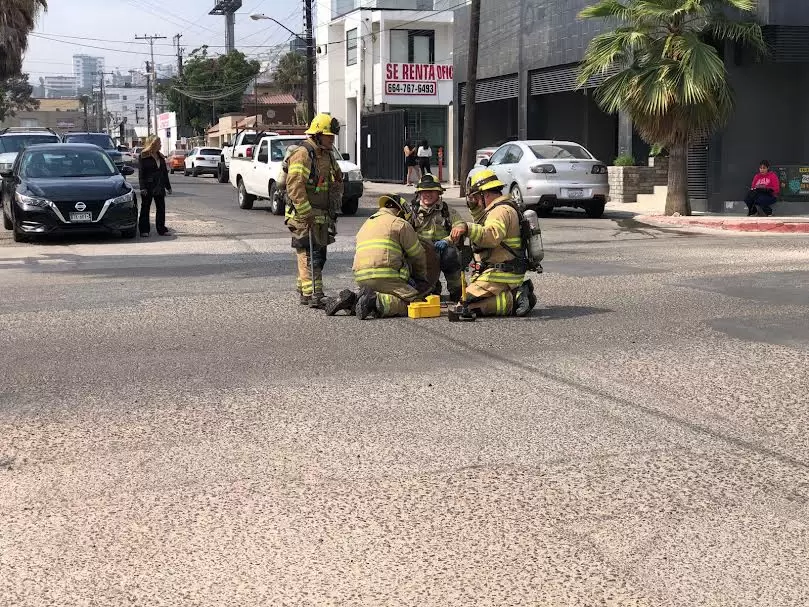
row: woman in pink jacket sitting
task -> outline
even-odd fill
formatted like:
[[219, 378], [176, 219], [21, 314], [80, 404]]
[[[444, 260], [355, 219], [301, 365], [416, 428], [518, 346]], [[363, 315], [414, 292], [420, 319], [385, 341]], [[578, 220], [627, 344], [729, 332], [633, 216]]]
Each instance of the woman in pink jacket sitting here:
[[779, 179], [776, 173], [770, 170], [770, 163], [766, 160], [762, 160], [759, 167], [759, 171], [754, 177], [752, 181], [751, 188], [745, 199], [745, 202], [748, 208], [748, 217], [759, 213], [770, 217], [773, 213], [772, 207], [777, 201], [777, 197], [780, 192], [780, 186]]

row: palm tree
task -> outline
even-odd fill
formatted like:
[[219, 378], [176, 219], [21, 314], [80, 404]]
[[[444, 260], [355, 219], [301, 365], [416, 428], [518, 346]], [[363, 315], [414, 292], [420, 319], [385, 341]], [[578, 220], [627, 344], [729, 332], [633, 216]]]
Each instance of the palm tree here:
[[41, 9], [47, 11], [47, 0], [1, 0], [0, 5], [0, 82], [21, 73], [22, 67], [22, 58], [27, 48], [28, 33], [34, 29], [36, 19]]
[[603, 109], [611, 114], [622, 110], [628, 113], [640, 135], [646, 142], [659, 144], [669, 150], [668, 191], [665, 214], [691, 215], [687, 192], [687, 151], [689, 142], [696, 136], [708, 135], [722, 128], [732, 114], [734, 103], [723, 60], [714, 45], [729, 41], [751, 47], [760, 54], [767, 53], [760, 25], [750, 20], [730, 18], [729, 14], [751, 17], [756, 7], [755, 0], [601, 0], [581, 11], [578, 17], [603, 19], [618, 27], [597, 36], [590, 42], [580, 69], [578, 84], [583, 87], [594, 76], [605, 76], [603, 83], [596, 88], [595, 99]]

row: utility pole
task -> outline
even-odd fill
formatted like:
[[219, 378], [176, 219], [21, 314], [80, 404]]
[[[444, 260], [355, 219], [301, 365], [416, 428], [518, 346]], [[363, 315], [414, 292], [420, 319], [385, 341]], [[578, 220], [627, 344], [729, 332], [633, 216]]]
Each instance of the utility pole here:
[[151, 103], [151, 76], [150, 72], [151, 68], [149, 60], [146, 63], [147, 95], [146, 96], [146, 112], [147, 130], [147, 134], [150, 138], [152, 135]]
[[[177, 33], [173, 38], [177, 51], [177, 61], [178, 79], [182, 82], [183, 74], [183, 53], [184, 49], [180, 46], [180, 40], [183, 34]], [[179, 98], [179, 103], [177, 125], [178, 134], [177, 135], [179, 140], [180, 130], [184, 124], [184, 98], [181, 94]]]
[[105, 75], [114, 75], [113, 72], [105, 72], [94, 72], [94, 75], [100, 76], [100, 85], [101, 105], [100, 109], [102, 114], [102, 118], [99, 122], [99, 131], [108, 132], [109, 130], [109, 124], [107, 110], [107, 103], [104, 78]]
[[150, 44], [150, 49], [152, 74], [153, 76], [151, 80], [152, 96], [154, 111], [154, 129], [157, 130], [157, 111], [156, 88], [156, 72], [154, 58], [154, 40], [166, 39], [166, 36], [152, 35], [136, 36], [135, 37], [136, 40], [148, 40]]
[[311, 121], [315, 115], [315, 102], [314, 79], [315, 74], [313, 29], [312, 18], [312, 0], [303, 0], [304, 4], [306, 47], [307, 92], [307, 109], [308, 117], [307, 122]]
[[475, 148], [475, 120], [477, 73], [481, 0], [471, 0], [470, 21], [468, 47], [467, 80], [465, 89], [466, 97], [464, 108], [464, 118], [463, 141], [461, 160], [460, 193], [462, 197], [466, 197], [466, 177], [474, 164]]

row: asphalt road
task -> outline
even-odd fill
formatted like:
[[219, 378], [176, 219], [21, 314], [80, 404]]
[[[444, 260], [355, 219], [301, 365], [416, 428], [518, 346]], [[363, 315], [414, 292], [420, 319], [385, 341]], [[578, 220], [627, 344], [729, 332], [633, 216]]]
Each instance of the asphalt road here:
[[[450, 325], [445, 319], [360, 321], [351, 317], [330, 318], [297, 305], [290, 240], [280, 219], [263, 210], [240, 211], [230, 186], [175, 175], [168, 220], [176, 236], [144, 239], [89, 238], [17, 245], [0, 233], [0, 606], [492, 605], [804, 606], [809, 603], [809, 249], [805, 236], [693, 234], [642, 227], [624, 215], [592, 221], [572, 212], [545, 220], [546, 273], [534, 278], [541, 306], [532, 317]], [[368, 197], [357, 218], [342, 218], [326, 271], [327, 292], [350, 285], [353, 235], [373, 203]]]

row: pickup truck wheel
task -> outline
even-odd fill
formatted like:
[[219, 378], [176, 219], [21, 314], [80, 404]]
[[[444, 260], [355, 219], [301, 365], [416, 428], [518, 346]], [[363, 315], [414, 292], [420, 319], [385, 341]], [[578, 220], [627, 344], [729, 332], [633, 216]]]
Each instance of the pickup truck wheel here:
[[350, 198], [342, 201], [341, 209], [342, 215], [353, 215], [357, 212], [359, 204], [359, 198]]
[[270, 210], [275, 215], [283, 215], [285, 211], [285, 204], [282, 197], [279, 195], [276, 183], [273, 180], [269, 185], [269, 190]]
[[218, 183], [227, 183], [229, 178], [228, 171], [224, 164], [225, 163], [220, 162], [218, 166], [217, 173], [217, 179]]
[[245, 210], [249, 210], [253, 208], [253, 204], [255, 200], [255, 196], [248, 194], [241, 178], [238, 182], [238, 199], [239, 207]]

